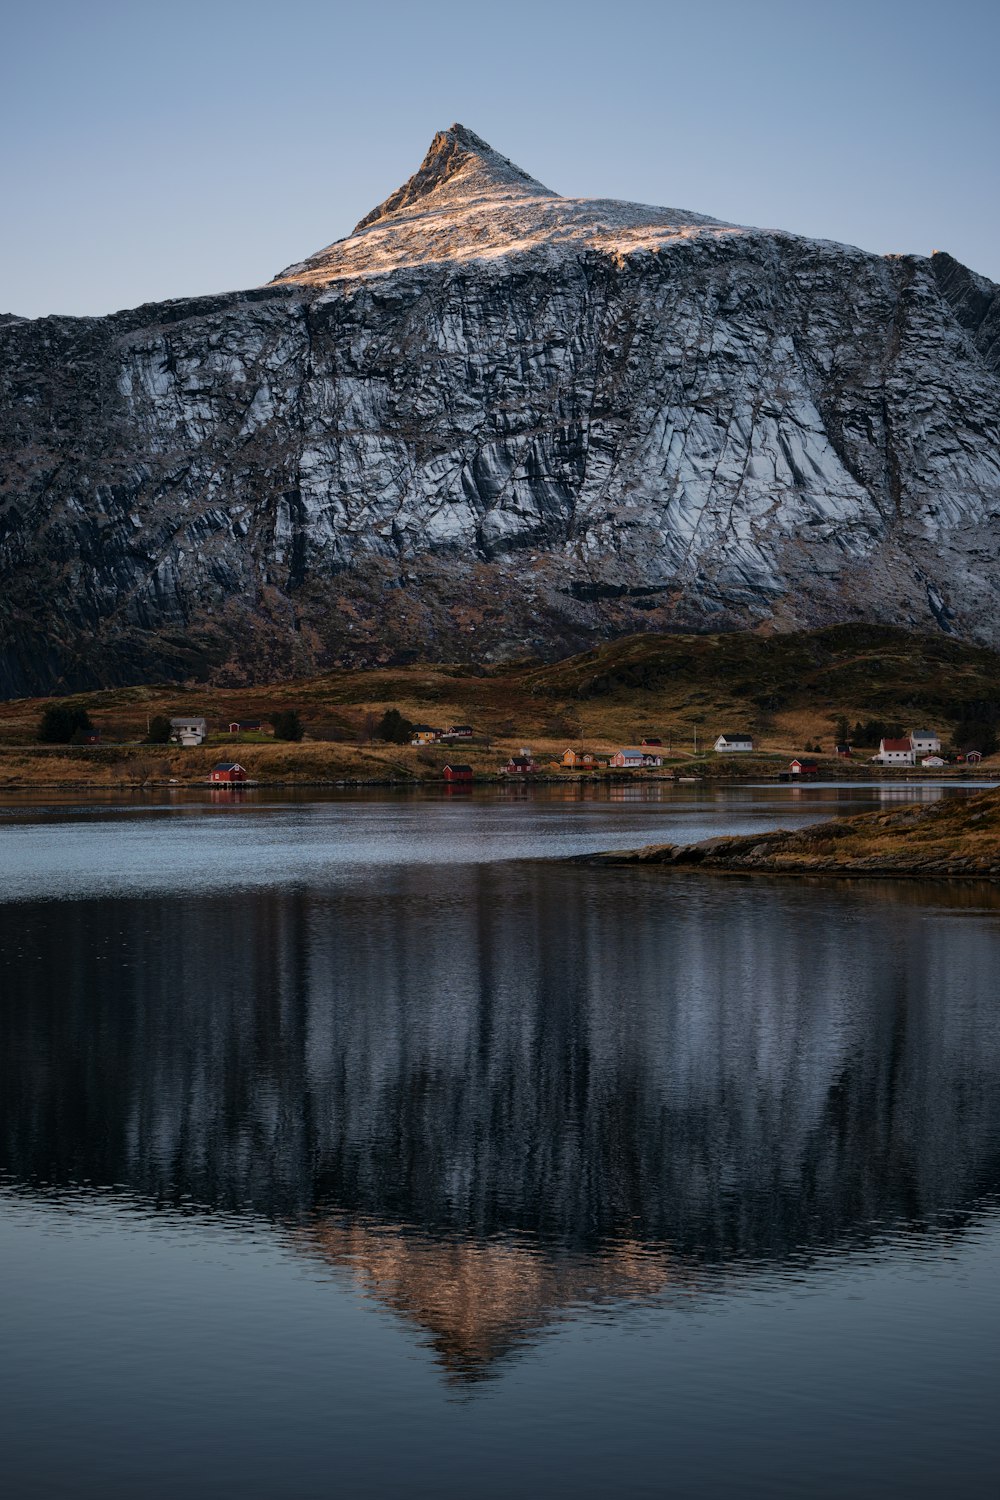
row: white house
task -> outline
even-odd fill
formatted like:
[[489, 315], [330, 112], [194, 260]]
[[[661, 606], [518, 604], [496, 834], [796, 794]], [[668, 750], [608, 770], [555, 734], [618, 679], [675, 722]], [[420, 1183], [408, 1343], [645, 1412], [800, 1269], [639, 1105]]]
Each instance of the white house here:
[[662, 766], [662, 756], [658, 754], [653, 750], [647, 748], [642, 750], [642, 763], [644, 767], [658, 767]]
[[752, 752], [754, 747], [751, 736], [738, 734], [724, 734], [719, 736], [714, 745], [715, 751], [720, 753], [745, 752]]
[[872, 760], [885, 765], [915, 766], [915, 756], [910, 737], [907, 738], [883, 738], [880, 742], [878, 754]]
[[941, 751], [941, 740], [935, 732], [925, 729], [910, 730], [909, 739], [915, 756], [936, 755]]
[[611, 766], [617, 768], [640, 769], [644, 763], [644, 756], [641, 748], [628, 747], [620, 749], [613, 755], [610, 761]]
[[193, 747], [201, 744], [207, 736], [207, 721], [202, 717], [195, 717], [183, 718], [178, 717], [170, 719], [171, 734], [170, 739], [186, 747]]
[[932, 768], [939, 768], [945, 766], [946, 762], [942, 757], [935, 755], [923, 757], [921, 762], [922, 766]]

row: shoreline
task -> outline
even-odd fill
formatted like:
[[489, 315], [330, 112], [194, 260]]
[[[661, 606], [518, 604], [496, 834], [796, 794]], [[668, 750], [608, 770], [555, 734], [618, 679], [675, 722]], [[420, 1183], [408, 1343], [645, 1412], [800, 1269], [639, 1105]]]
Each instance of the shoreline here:
[[911, 802], [889, 813], [882, 811], [823, 821], [794, 831], [780, 829], [758, 834], [716, 837], [685, 845], [657, 845], [571, 857], [571, 862], [610, 868], [634, 866], [725, 874], [872, 878], [1000, 881], [1000, 790], [993, 787], [960, 799], [945, 799], [929, 805]]

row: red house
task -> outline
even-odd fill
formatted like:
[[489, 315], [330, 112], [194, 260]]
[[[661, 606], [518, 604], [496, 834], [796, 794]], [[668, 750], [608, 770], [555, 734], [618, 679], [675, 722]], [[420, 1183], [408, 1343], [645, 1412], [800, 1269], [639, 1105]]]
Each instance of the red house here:
[[819, 769], [818, 764], [814, 761], [806, 761], [795, 759], [790, 763], [789, 771], [792, 775], [805, 776], [814, 776], [818, 774]]
[[471, 783], [473, 779], [473, 769], [470, 765], [462, 764], [446, 764], [443, 770], [444, 780], [448, 783]]
[[528, 751], [519, 755], [510, 757], [505, 766], [501, 768], [503, 773], [509, 775], [529, 775], [537, 773], [538, 767]]
[[237, 763], [218, 763], [212, 769], [209, 779], [211, 783], [216, 784], [232, 785], [245, 782], [247, 778], [246, 769]]

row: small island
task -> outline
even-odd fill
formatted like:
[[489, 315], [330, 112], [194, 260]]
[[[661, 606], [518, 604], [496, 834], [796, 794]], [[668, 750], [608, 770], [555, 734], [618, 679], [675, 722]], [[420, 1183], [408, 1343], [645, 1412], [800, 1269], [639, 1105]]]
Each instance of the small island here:
[[818, 823], [796, 831], [783, 830], [737, 837], [718, 837], [688, 845], [653, 845], [635, 850], [614, 851], [579, 857], [576, 862], [615, 866], [639, 864], [727, 873], [808, 874], [858, 877], [1000, 879], [1000, 791], [992, 789], [966, 797], [948, 798], [929, 805], [909, 804], [891, 812], [878, 812]]

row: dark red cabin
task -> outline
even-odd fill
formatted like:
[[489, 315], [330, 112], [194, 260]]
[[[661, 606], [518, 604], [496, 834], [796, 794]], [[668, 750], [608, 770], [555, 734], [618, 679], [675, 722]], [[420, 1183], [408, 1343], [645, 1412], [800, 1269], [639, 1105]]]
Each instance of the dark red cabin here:
[[446, 764], [443, 770], [444, 780], [449, 783], [471, 783], [473, 779], [473, 769], [470, 765], [460, 764]]
[[247, 778], [246, 769], [237, 763], [218, 763], [213, 767], [209, 779], [212, 784], [236, 784], [245, 782]]

